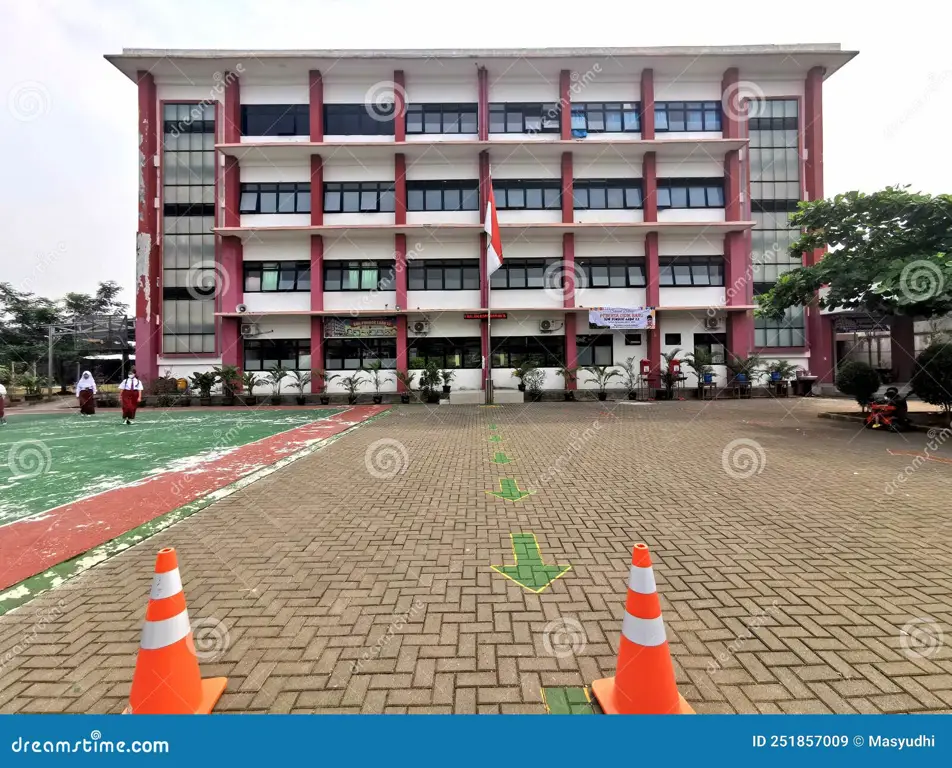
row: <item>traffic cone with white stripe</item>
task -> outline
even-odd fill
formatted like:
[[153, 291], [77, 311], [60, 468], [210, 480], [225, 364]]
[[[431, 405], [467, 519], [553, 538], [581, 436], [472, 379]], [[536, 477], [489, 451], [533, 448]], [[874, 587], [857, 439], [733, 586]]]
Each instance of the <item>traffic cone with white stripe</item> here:
[[123, 714], [209, 714], [228, 684], [226, 678], [201, 679], [175, 549], [167, 548], [159, 551], [137, 661], [132, 683], [129, 705]]
[[619, 648], [615, 677], [593, 681], [592, 689], [603, 711], [608, 714], [695, 714], [693, 710], [678, 692], [648, 548], [643, 542], [634, 545], [628, 585], [626, 608]]

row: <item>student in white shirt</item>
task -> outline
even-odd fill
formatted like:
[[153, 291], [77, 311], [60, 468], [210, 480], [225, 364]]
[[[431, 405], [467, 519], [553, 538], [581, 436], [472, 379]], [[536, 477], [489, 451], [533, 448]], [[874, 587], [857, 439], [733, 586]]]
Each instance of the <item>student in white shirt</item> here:
[[136, 377], [134, 368], [129, 371], [128, 375], [119, 386], [120, 390], [120, 398], [122, 410], [122, 417], [126, 425], [134, 424], [137, 409], [142, 396], [143, 386], [140, 380]]
[[6, 389], [2, 383], [0, 383], [0, 426], [4, 425], [6, 424], [5, 411], [5, 400], [7, 393]]
[[95, 397], [97, 390], [95, 381], [89, 371], [84, 371], [81, 378], [76, 385], [76, 394], [79, 400], [80, 412], [81, 416], [91, 416], [95, 414]]

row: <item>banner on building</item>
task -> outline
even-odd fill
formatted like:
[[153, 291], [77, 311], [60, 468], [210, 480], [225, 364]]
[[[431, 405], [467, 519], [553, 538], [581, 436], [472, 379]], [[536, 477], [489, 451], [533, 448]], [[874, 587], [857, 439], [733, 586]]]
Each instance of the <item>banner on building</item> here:
[[652, 329], [656, 328], [655, 309], [644, 307], [627, 308], [605, 307], [589, 308], [589, 323], [594, 326], [625, 330], [633, 330]]
[[365, 338], [396, 337], [398, 332], [395, 318], [342, 318], [324, 317], [324, 338]]

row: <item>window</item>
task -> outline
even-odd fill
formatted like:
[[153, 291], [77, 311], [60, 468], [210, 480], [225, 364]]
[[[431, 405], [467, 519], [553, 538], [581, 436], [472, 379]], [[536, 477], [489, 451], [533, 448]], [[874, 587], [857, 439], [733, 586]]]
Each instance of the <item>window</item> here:
[[489, 105], [489, 133], [560, 133], [560, 111], [558, 103], [494, 103]]
[[368, 367], [372, 363], [379, 361], [384, 369], [396, 369], [396, 338], [359, 338], [357, 339], [325, 339], [325, 370], [344, 370], [353, 371]]
[[590, 133], [613, 132], [640, 132], [640, 104], [636, 102], [616, 103], [590, 103], [571, 103], [571, 126], [573, 130], [584, 131]]
[[637, 209], [643, 206], [642, 192], [642, 181], [638, 179], [622, 179], [596, 180], [586, 179], [573, 181], [573, 187], [574, 209], [579, 210], [604, 209]]
[[751, 108], [752, 112], [749, 122], [750, 139], [751, 200], [796, 201], [800, 199], [800, 161], [797, 126], [798, 100], [771, 99], [753, 103]]
[[311, 266], [309, 262], [280, 261], [276, 262], [244, 262], [244, 293], [263, 292], [310, 291], [311, 283]]
[[324, 135], [394, 135], [394, 104], [329, 104], [324, 106]]
[[681, 344], [681, 333], [666, 333], [664, 336], [664, 343], [666, 346], [679, 345]]
[[724, 286], [723, 256], [718, 255], [713, 256], [685, 256], [663, 257], [659, 258], [659, 286], [693, 286], [697, 287]]
[[329, 292], [370, 290], [389, 291], [395, 290], [395, 266], [393, 261], [325, 261], [324, 270], [324, 290]]
[[493, 191], [498, 210], [561, 210], [561, 180], [503, 180], [493, 182]]
[[717, 365], [726, 363], [726, 350], [727, 338], [726, 334], [696, 333], [694, 336], [694, 346], [695, 352], [705, 352], [710, 354], [713, 359], [713, 364]]
[[611, 258], [595, 259], [584, 258], [576, 260], [577, 273], [582, 276], [576, 288], [622, 288], [645, 287], [646, 283], [645, 274], [645, 261], [641, 258]]
[[279, 365], [289, 370], [300, 371], [310, 371], [312, 367], [311, 360], [311, 339], [246, 339], [244, 343], [244, 371], [266, 371], [275, 366]]
[[725, 207], [724, 194], [724, 183], [723, 178], [690, 178], [686, 179], [658, 179], [658, 185], [657, 196], [658, 208], [721, 208]]
[[162, 194], [163, 324], [162, 354], [196, 354], [215, 355], [216, 349], [215, 296], [219, 274], [216, 268], [214, 225], [216, 168], [215, 159], [215, 106], [210, 104], [166, 103], [163, 107], [163, 135], [161, 165]]
[[[755, 317], [755, 347], [801, 347], [805, 345], [804, 322], [804, 312], [802, 306], [787, 308], [783, 318], [779, 319], [763, 317]], [[754, 296], [760, 295], [771, 288], [773, 284], [754, 283]]]
[[440, 369], [454, 369], [458, 368], [477, 369], [482, 367], [481, 339], [477, 337], [453, 338], [413, 338], [409, 339], [408, 356], [410, 369], [421, 369], [434, 362]]
[[577, 363], [579, 367], [598, 365], [613, 365], [613, 334], [600, 334], [596, 335], [578, 335], [576, 341], [577, 347]]
[[241, 105], [241, 131], [243, 136], [310, 136], [310, 108], [308, 104], [294, 104], [292, 105]]
[[530, 363], [539, 367], [559, 367], [563, 365], [565, 350], [565, 341], [564, 336], [532, 336], [528, 337], [512, 337], [504, 338], [492, 337], [492, 368], [514, 368], [519, 367], [526, 363]]
[[444, 181], [407, 181], [407, 211], [479, 211], [479, 185], [477, 180], [446, 180]]
[[394, 212], [394, 182], [329, 182], [324, 184], [324, 192], [323, 209], [325, 213], [349, 213]]
[[241, 183], [240, 213], [255, 214], [280, 214], [311, 213], [311, 192], [310, 183], [268, 183], [264, 184], [250, 183]]
[[660, 132], [683, 132], [720, 131], [722, 109], [719, 101], [694, 101], [690, 102], [655, 102], [655, 131]]
[[478, 259], [464, 260], [453, 260], [422, 259], [412, 262], [408, 267], [408, 290], [478, 290], [480, 286]]
[[642, 333], [629, 333], [624, 335], [625, 346], [641, 346], [642, 342]]
[[532, 259], [526, 260], [506, 259], [501, 267], [491, 275], [491, 289], [518, 289], [555, 288], [561, 290], [561, 271], [558, 266], [561, 262], [551, 259]]
[[789, 226], [789, 214], [796, 210], [797, 204], [796, 200], [784, 201], [774, 200], [758, 201], [754, 200], [751, 204], [752, 211], [751, 218], [756, 223], [751, 232], [752, 252], [752, 268], [755, 282], [774, 282], [783, 274], [802, 265], [802, 259], [790, 253], [789, 247], [798, 239], [799, 231]]
[[409, 104], [406, 110], [406, 133], [411, 134], [474, 134], [478, 133], [477, 124], [477, 104]]

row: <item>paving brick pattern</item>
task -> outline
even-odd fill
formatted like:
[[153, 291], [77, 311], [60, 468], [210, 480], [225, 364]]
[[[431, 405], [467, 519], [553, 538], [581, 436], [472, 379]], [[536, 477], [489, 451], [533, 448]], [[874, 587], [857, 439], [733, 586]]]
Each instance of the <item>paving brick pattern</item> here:
[[[879, 434], [816, 418], [822, 400], [750, 401], [638, 405], [585, 403], [499, 407], [402, 407], [0, 618], [0, 712], [120, 712], [127, 699], [156, 550], [166, 545], [177, 548], [204, 675], [230, 678], [218, 712], [386, 712], [541, 713], [543, 688], [579, 688], [614, 672], [631, 544], [645, 540], [651, 550], [681, 692], [699, 712], [915, 712], [952, 710], [952, 468], [932, 461], [914, 469], [891, 497], [882, 490], [912, 459], [888, 454], [885, 448], [922, 449], [928, 436]], [[535, 532], [547, 563], [571, 563], [573, 569], [540, 594], [532, 594], [489, 568], [512, 560], [510, 532]], [[513, 504], [488, 494], [506, 476], [534, 494]], [[515, 463], [499, 466], [489, 460], [501, 449]], [[491, 422], [502, 442], [489, 443]], [[949, 457], [952, 439], [936, 454]]]

